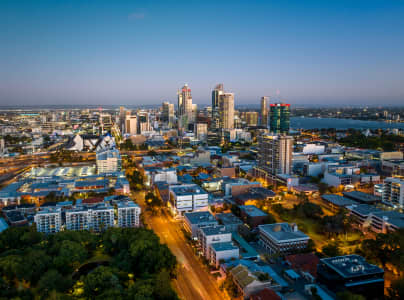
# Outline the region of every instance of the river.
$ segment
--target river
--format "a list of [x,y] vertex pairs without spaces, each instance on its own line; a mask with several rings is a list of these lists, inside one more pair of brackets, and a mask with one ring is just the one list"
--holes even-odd
[[348,119],[329,118],[325,118],[291,117],[290,122],[290,127],[293,129],[316,129],[327,128],[346,129],[350,128],[357,129],[392,129],[396,128],[404,130],[404,123],[391,123],[376,121],[367,121]]

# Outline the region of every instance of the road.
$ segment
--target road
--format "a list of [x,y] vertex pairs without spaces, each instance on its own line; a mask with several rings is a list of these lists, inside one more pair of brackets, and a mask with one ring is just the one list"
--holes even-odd
[[[180,221],[176,221],[172,218],[164,213],[159,216],[153,216],[148,212],[144,213],[145,221],[160,238],[162,243],[165,243],[176,257],[181,269],[178,270],[177,279],[173,282],[180,298],[186,300],[202,300],[215,299],[220,300],[227,298],[219,289],[218,284],[213,277],[197,258],[192,248],[188,243],[182,231]],[[145,212],[144,192],[134,194],[134,198],[141,207],[143,212]]]

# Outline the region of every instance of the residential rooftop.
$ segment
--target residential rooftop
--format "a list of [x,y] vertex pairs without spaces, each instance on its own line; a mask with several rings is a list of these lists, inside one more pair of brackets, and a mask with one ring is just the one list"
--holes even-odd
[[172,186],[171,189],[177,196],[181,196],[197,194],[207,194],[205,190],[202,189],[202,188],[195,184],[190,184],[188,185],[184,185]]
[[204,235],[208,236],[212,235],[225,234],[230,234],[231,232],[223,225],[212,225],[214,226],[201,227],[200,230],[202,231]]
[[222,242],[218,243],[214,243],[210,245],[216,252],[225,251],[234,250],[238,249],[237,245],[236,247],[232,242]]
[[188,219],[191,224],[198,224],[207,222],[212,221],[216,221],[216,220],[212,214],[210,212],[206,211],[201,211],[199,212],[193,212],[185,213],[184,216],[187,220]]

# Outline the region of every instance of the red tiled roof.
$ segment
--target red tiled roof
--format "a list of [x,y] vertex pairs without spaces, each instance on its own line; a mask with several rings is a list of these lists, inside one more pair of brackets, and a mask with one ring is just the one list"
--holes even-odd
[[261,291],[250,296],[250,300],[281,300],[281,298],[276,292],[271,289],[267,288],[266,288],[262,290]]
[[98,197],[95,197],[91,198],[83,199],[82,202],[84,204],[92,204],[99,203],[103,202],[103,198]]
[[298,254],[290,255],[285,257],[286,261],[288,261],[293,269],[300,270],[307,272],[309,272],[312,276],[317,277],[317,266],[319,262],[319,258],[313,253],[307,253],[303,254]]

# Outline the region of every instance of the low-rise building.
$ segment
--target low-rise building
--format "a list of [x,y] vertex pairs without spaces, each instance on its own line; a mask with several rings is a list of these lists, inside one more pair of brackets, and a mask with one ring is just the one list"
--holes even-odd
[[146,180],[146,185],[151,186],[155,184],[157,182],[165,182],[169,184],[176,184],[178,181],[177,172],[175,168],[149,168],[145,170]]
[[357,202],[349,198],[334,194],[325,194],[320,197],[327,203],[327,204],[330,209],[334,212],[338,211],[340,208],[344,208],[351,205],[358,204]]
[[239,205],[242,220],[250,226],[250,227],[255,228],[260,224],[264,224],[268,216],[268,214],[267,214],[255,206],[253,205],[241,205],[240,207]]
[[349,198],[360,203],[365,204],[375,204],[381,202],[381,197],[376,196],[371,194],[363,193],[365,192],[356,191],[353,191],[349,192],[343,192],[344,197]]
[[190,233],[192,238],[198,237],[197,236],[199,228],[207,226],[211,226],[218,225],[218,223],[213,215],[208,211],[203,211],[199,212],[195,212],[185,213],[184,216],[184,227],[186,231]]
[[300,251],[306,248],[309,240],[309,236],[298,230],[297,226],[296,224],[280,223],[270,224],[262,225],[258,226],[259,232],[259,243],[270,253],[290,254],[295,252]]
[[248,267],[240,264],[232,269],[230,271],[233,281],[237,287],[243,298],[244,299],[248,299],[251,295],[256,293],[264,289],[273,287],[274,283],[271,277],[267,273],[261,272],[251,272]]
[[222,226],[223,225],[227,227],[225,228],[232,232],[238,232],[239,227],[244,223],[236,216],[232,213],[219,213],[221,214],[216,214],[216,218]]
[[342,256],[326,258],[321,259],[317,271],[317,277],[319,282],[327,286],[327,288],[336,293],[342,291],[348,290],[355,294],[361,294],[367,299],[383,299],[384,293],[384,271],[377,266],[370,264],[362,257],[358,255],[345,255],[347,256]]
[[216,226],[201,227],[199,231],[198,232],[198,240],[199,240],[202,252],[206,259],[210,259],[210,245],[215,243],[230,242],[231,242],[231,239],[232,235],[230,231],[226,229],[226,227],[222,225],[214,225]]
[[208,207],[208,193],[203,190],[202,188],[195,184],[186,184],[182,185],[174,185],[170,186],[170,203],[172,210],[174,214],[182,214],[186,212],[190,212],[200,210],[206,210]]
[[231,242],[220,242],[218,243],[212,243],[210,246],[210,255],[209,262],[217,268],[220,264],[223,261],[228,260],[234,258],[238,259],[239,257],[239,248],[236,246]]

